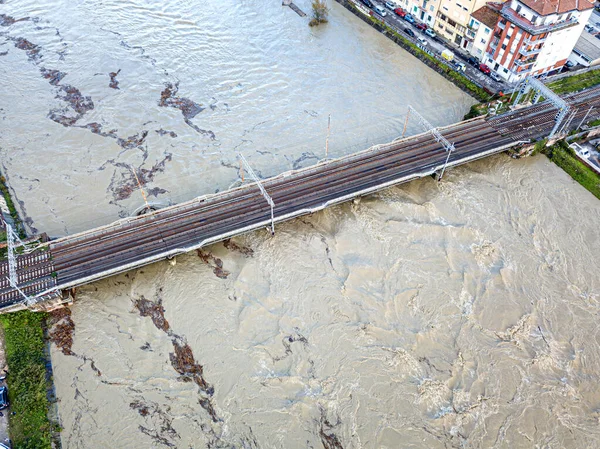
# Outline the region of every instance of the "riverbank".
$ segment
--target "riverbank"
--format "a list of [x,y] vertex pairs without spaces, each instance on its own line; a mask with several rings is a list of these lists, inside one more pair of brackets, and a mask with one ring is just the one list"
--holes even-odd
[[396,30],[383,21],[371,15],[367,15],[357,8],[354,3],[344,0],[336,0],[336,1],[365,22],[381,32],[394,42],[400,46],[455,85],[463,91],[480,101],[487,101],[494,97],[461,73],[422,49],[403,36]]
[[561,140],[547,147],[543,147],[540,151],[544,154],[553,162],[561,168],[567,173],[576,181],[593,194],[596,198],[600,199],[600,177],[595,171],[580,160],[577,156],[574,151],[565,140]]
[[0,324],[4,330],[6,361],[10,369],[10,374],[7,378],[10,405],[9,430],[13,449],[25,448],[48,449],[52,447],[51,440],[52,426],[48,418],[49,403],[47,397],[47,384],[44,349],[45,345],[43,329],[47,317],[46,313],[22,311],[15,313],[0,315]]

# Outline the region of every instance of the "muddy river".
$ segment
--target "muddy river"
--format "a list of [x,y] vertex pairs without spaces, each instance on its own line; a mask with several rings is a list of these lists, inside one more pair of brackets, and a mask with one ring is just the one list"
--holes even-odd
[[[543,156],[515,161],[502,154],[448,172],[443,183],[424,179],[277,226],[274,238],[263,230],[81,288],[72,307],[54,315],[52,356],[64,448],[326,448],[584,448],[600,447],[600,331],[597,324],[600,299],[600,203]],[[142,204],[134,170],[154,203],[166,204],[228,187],[238,179],[235,153],[241,151],[264,177],[323,158],[328,116],[332,116],[329,155],[341,155],[400,134],[407,105],[412,103],[435,125],[459,120],[473,100],[334,3],[328,26],[309,30],[306,19],[274,1],[211,1],[167,4],[113,1],[65,2],[0,0],[0,145],[2,168],[32,229],[62,235],[129,214]],[[297,3],[308,12],[308,0]]]

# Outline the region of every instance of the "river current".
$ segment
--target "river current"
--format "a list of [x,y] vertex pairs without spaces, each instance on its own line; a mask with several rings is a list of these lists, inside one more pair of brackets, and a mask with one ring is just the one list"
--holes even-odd
[[[52,358],[64,448],[371,448],[520,447],[577,448],[600,447],[600,332],[597,325],[600,296],[600,209],[598,201],[542,156],[519,160],[500,155],[449,171],[441,184],[427,178],[276,226],[276,236],[260,231],[81,288],[71,309],[54,315]],[[152,202],[168,204],[226,188],[239,178],[235,153],[242,152],[263,177],[323,159],[328,117],[331,113],[329,156],[341,155],[400,135],[408,103],[437,125],[458,121],[474,101],[335,3],[331,4],[330,23],[317,29],[276,1],[135,2],[99,1],[65,2],[0,0],[0,152],[3,170],[31,229],[59,236],[128,215],[143,203],[133,172],[139,176]],[[309,12],[309,1],[296,2]]]

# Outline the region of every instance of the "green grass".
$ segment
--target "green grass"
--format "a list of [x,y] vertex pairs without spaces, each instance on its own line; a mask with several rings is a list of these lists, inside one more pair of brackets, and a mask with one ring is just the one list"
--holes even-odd
[[547,156],[551,160],[560,167],[579,183],[600,200],[600,176],[590,167],[579,159],[563,139],[550,147],[544,149],[543,151]]
[[48,419],[48,402],[46,392],[46,375],[44,353],[43,325],[47,314],[24,311],[8,314],[0,315],[0,323],[3,328],[5,336],[6,356],[10,374],[7,379],[11,410],[17,414],[9,416],[9,431],[14,449],[51,449],[51,425]]
[[557,94],[563,94],[578,91],[596,85],[600,83],[600,70],[591,70],[591,71],[584,73],[563,78],[547,84],[548,87]]

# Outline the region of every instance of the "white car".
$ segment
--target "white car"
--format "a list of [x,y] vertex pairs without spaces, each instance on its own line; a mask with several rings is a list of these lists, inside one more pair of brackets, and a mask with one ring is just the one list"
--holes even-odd
[[380,5],[375,5],[375,7],[373,8],[375,12],[379,14],[381,17],[385,17],[387,14],[387,13],[384,8]]
[[418,43],[422,45],[423,46],[427,46],[428,44],[427,40],[423,37],[422,36],[418,36],[417,39]]
[[394,2],[390,1],[385,1],[385,6],[392,11],[398,7]]

